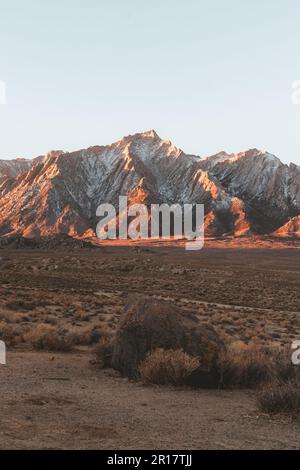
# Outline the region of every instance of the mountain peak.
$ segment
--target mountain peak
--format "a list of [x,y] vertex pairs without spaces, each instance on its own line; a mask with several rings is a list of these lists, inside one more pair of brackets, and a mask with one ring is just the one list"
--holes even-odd
[[111,145],[115,146],[117,145],[117,146],[129,143],[133,141],[136,141],[144,139],[152,139],[153,141],[157,141],[161,140],[155,130],[151,129],[151,130],[146,131],[133,134],[130,134],[124,137],[113,144]]
[[124,137],[122,140],[134,140],[144,138],[150,138],[154,140],[158,139],[161,140],[160,138],[154,129],[150,129],[150,130],[138,133]]
[[159,137],[155,130],[153,129],[148,130],[150,131],[146,131],[142,133],[141,132],[141,136],[145,137],[149,137],[155,139],[159,138]]

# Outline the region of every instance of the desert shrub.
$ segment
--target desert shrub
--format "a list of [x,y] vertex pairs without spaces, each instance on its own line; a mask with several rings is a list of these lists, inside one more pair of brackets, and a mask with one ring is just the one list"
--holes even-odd
[[193,357],[186,353],[182,349],[174,350],[166,350],[159,348],[147,354],[145,360],[139,365],[139,372],[141,379],[144,383],[162,384],[185,385],[187,379],[199,366],[199,361],[197,358]]
[[19,325],[12,324],[8,324],[4,321],[0,321],[0,340],[4,341],[5,342],[7,346],[13,347],[22,342],[23,341],[23,337],[24,329]]
[[33,347],[34,349],[41,350],[55,351],[66,352],[71,350],[74,342],[73,340],[73,336],[65,330],[60,328],[44,324],[40,324],[35,328],[29,331],[24,337],[25,342],[29,342]]
[[95,345],[100,340],[103,335],[102,331],[98,329],[93,327],[94,328],[88,327],[90,328],[80,329],[74,329],[73,328],[72,333],[74,340],[74,344],[84,346],[88,346]]
[[220,374],[220,386],[227,388],[254,388],[267,381],[270,379],[270,362],[267,354],[264,350],[257,348],[246,347],[239,350],[234,350],[230,349],[221,357],[219,362]]
[[292,380],[296,380],[299,373],[299,368],[295,367],[291,360],[291,349],[284,349],[282,350],[270,351],[268,356],[269,360],[270,376],[272,381],[276,380],[286,382]]
[[290,351],[282,350],[275,350],[253,345],[243,345],[238,348],[229,348],[221,358],[219,364],[221,380],[220,385],[226,388],[256,388],[263,384],[275,381],[282,381],[284,382],[295,379],[297,371],[291,362]]
[[292,412],[298,413],[300,410],[300,391],[299,382],[296,380],[290,380],[286,382],[276,380],[266,386],[258,393],[257,398],[257,402],[259,409],[265,412],[270,413]]
[[98,365],[103,368],[107,368],[111,366],[112,357],[113,351],[113,344],[112,337],[108,335],[103,335],[100,339],[98,343],[95,348],[95,353]]

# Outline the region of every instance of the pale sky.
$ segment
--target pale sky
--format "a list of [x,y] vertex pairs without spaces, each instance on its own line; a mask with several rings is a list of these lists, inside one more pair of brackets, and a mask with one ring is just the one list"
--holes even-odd
[[201,155],[209,155],[224,150],[231,153],[255,147],[274,153],[287,163],[291,161],[300,164],[300,106],[292,103],[292,83],[300,78],[300,0],[253,0],[246,2],[239,0],[67,0],[0,0],[0,80],[6,84],[6,104],[0,104],[0,158],[30,157],[42,154],[52,149],[73,150],[99,144],[108,144],[126,135],[154,128],[162,138],[169,139],[186,152]]

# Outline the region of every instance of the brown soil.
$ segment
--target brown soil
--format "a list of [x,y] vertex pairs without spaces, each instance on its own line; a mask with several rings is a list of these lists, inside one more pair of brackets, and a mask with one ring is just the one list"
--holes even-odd
[[271,418],[257,412],[253,393],[245,391],[195,391],[164,387],[144,386],[118,377],[113,370],[101,371],[89,362],[90,357],[86,353],[62,354],[21,352],[8,354],[8,366],[0,368],[2,394],[1,399],[1,449],[209,449],[293,449],[299,447],[300,421],[294,421],[288,417]]

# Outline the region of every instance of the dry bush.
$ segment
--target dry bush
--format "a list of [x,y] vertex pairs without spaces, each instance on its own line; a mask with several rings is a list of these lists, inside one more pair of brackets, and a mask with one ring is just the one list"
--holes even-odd
[[221,380],[220,386],[227,388],[255,388],[263,384],[277,380],[286,381],[294,378],[296,371],[291,362],[290,353],[283,350],[272,350],[258,346],[242,344],[235,348],[228,349],[219,362]]
[[113,350],[113,341],[111,336],[107,335],[103,335],[100,340],[96,346],[94,351],[95,353],[98,365],[103,368],[109,368],[111,365]]
[[139,372],[141,379],[144,383],[163,384],[183,385],[186,384],[187,378],[200,366],[198,358],[193,357],[186,353],[182,349],[174,350],[166,350],[159,348],[148,354],[143,362],[139,365]]
[[71,330],[74,340],[74,344],[84,346],[88,346],[95,345],[103,335],[102,331],[97,328],[93,327],[87,327],[89,328],[82,329],[74,328]]
[[282,349],[272,350],[256,346],[239,345],[238,348],[229,349],[219,363],[221,375],[221,386],[229,388],[251,388],[262,387],[257,394],[257,403],[260,410],[269,413],[278,413],[283,412],[298,413],[300,410],[300,369],[291,363],[291,351]]
[[269,352],[269,361],[270,375],[271,381],[281,381],[286,382],[292,380],[297,380],[298,372],[299,374],[299,369],[293,365],[291,358],[291,349],[278,349]]
[[266,354],[262,349],[256,348],[249,348],[245,347],[238,350],[230,349],[222,356],[219,362],[220,374],[221,377],[220,382],[220,386],[227,388],[254,388],[266,381],[270,378],[269,362]]
[[286,382],[278,381],[274,381],[269,384],[258,393],[257,398],[257,402],[259,409],[265,412],[270,413],[280,413],[282,412],[299,413],[300,409],[300,389],[299,384],[297,380],[290,380]]
[[8,324],[4,321],[0,321],[0,340],[1,340],[5,342],[7,346],[13,347],[22,342],[23,338],[24,330],[22,326],[13,324]]
[[24,335],[24,340],[28,342],[32,345],[34,349],[41,350],[55,351],[66,352],[71,350],[74,343],[73,336],[69,334],[66,330],[45,324],[41,324]]

